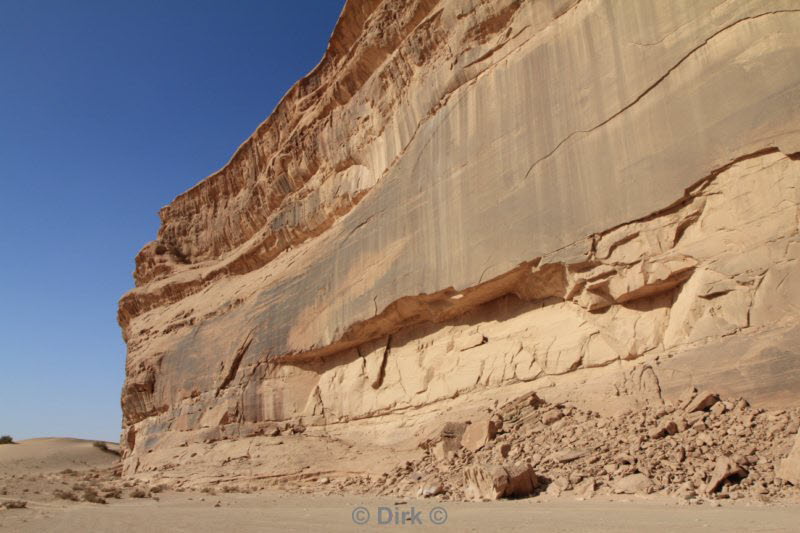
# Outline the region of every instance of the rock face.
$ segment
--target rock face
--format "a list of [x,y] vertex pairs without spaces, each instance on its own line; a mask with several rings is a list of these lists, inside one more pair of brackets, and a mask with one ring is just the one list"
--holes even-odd
[[[552,403],[567,401],[610,411],[674,400],[691,385],[768,407],[792,407],[800,404],[800,268],[800,159],[800,12],[795,1],[675,1],[348,0],[320,65],[296,84],[226,166],[162,208],[159,235],[136,256],[135,288],[120,300],[118,318],[129,349],[122,397],[124,474],[178,476],[211,464],[216,475],[291,478],[314,468],[328,472],[379,469],[378,463],[344,458],[353,446],[394,447],[398,461],[451,410],[474,410],[534,389]],[[280,448],[279,434],[305,437],[304,445]],[[314,438],[334,438],[342,456]]]

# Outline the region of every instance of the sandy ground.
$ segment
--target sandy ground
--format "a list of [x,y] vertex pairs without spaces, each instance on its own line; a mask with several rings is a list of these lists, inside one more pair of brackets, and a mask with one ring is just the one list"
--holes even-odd
[[[692,505],[658,497],[579,500],[539,497],[516,501],[473,503],[438,502],[433,500],[398,502],[388,499],[347,496],[319,496],[261,492],[248,494],[160,491],[143,498],[130,497],[135,489],[114,476],[115,455],[95,447],[92,442],[73,439],[34,439],[17,444],[0,446],[0,503],[11,500],[26,501],[24,509],[0,509],[0,529],[11,531],[97,531],[185,531],[195,533],[210,531],[383,531],[390,528],[442,531],[613,531],[800,531],[800,502],[773,504],[724,502],[718,507],[712,502]],[[79,492],[86,486],[97,487],[100,492],[113,487],[122,487],[122,498],[107,498],[105,504],[65,500],[52,494],[57,490]],[[403,511],[407,513],[407,524],[401,523]]]
[[[538,502],[534,500],[476,503],[460,503],[421,501],[398,505],[389,500],[266,494],[228,494],[203,498],[178,493],[162,495],[160,500],[124,500],[106,505],[85,504],[33,504],[30,509],[0,511],[0,527],[15,531],[184,531],[189,532],[228,531],[384,531],[389,528],[447,531],[626,531],[800,531],[800,505],[790,505],[755,507],[739,506],[708,507],[700,506],[680,507],[671,502],[645,501],[560,501]],[[385,521],[389,511],[412,511],[419,511],[419,520],[405,525],[395,524],[378,525],[378,512]],[[355,524],[353,513],[360,505],[370,513],[367,525]],[[435,520],[446,520],[443,525],[433,524],[431,512]],[[436,509],[437,505],[447,513],[446,518]]]

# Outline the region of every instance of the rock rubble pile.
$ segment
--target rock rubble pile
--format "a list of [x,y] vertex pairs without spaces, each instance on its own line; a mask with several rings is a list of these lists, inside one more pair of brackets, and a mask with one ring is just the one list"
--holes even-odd
[[438,496],[444,499],[492,500],[536,495],[590,497],[596,494],[665,494],[689,501],[705,499],[754,499],[764,501],[799,493],[800,479],[796,477],[798,453],[792,450],[800,425],[800,409],[773,411],[753,408],[744,400],[723,400],[712,392],[690,389],[675,403],[620,414],[611,418],[568,405],[548,405],[533,393],[503,406],[478,421],[445,423],[440,435],[421,444],[426,453],[419,461],[409,462],[373,481],[360,486],[382,495],[411,496]]

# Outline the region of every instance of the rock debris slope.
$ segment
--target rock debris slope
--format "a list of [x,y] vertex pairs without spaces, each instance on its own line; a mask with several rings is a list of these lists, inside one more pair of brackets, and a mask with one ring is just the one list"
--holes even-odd
[[[609,415],[631,409],[659,409],[693,386],[744,399],[757,408],[791,409],[800,405],[800,268],[800,125],[800,11],[796,1],[673,1],[606,2],[597,0],[361,0],[347,2],[320,64],[290,89],[272,114],[237,151],[226,166],[162,208],[159,236],[136,256],[135,288],[120,300],[118,318],[128,347],[122,439],[125,475],[181,477],[191,471],[196,479],[298,479],[321,473],[387,471],[389,464],[363,460],[363,453],[389,449],[396,460],[419,453],[418,441],[438,428],[445,413],[462,417],[535,390],[546,402]],[[259,446],[273,449],[254,460]]]

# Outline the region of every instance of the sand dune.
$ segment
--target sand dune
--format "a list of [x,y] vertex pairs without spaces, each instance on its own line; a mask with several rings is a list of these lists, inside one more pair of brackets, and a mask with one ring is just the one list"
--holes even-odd
[[118,453],[119,443],[104,442],[109,451],[103,450],[95,445],[95,441],[71,438],[36,438],[24,440],[14,444],[0,445],[0,471],[3,475],[12,474],[26,474],[58,472],[67,469],[80,470],[90,468],[104,468],[111,467],[119,458]]

